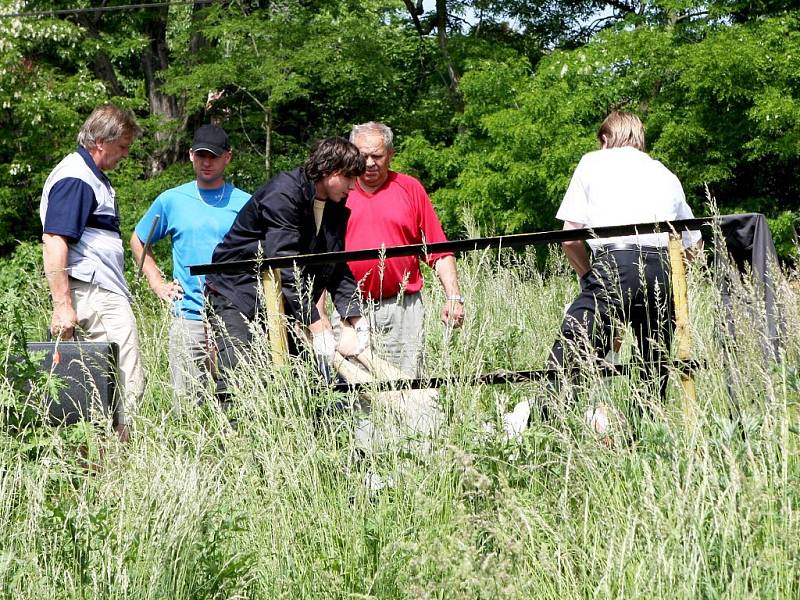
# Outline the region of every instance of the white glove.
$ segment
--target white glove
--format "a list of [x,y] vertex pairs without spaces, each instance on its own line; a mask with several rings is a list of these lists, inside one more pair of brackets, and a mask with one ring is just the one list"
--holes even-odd
[[356,356],[361,354],[371,347],[369,320],[363,317],[354,326],[356,333],[358,345],[355,354]]
[[313,350],[316,357],[324,359],[329,364],[333,363],[336,349],[336,342],[332,332],[325,328],[322,332],[313,334],[312,341]]

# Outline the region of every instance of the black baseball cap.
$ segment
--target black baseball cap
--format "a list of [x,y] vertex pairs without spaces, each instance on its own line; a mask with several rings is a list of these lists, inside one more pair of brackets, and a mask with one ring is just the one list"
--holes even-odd
[[203,150],[208,151],[219,157],[231,148],[230,147],[227,133],[220,127],[214,125],[206,124],[198,128],[195,132],[191,150],[196,152]]

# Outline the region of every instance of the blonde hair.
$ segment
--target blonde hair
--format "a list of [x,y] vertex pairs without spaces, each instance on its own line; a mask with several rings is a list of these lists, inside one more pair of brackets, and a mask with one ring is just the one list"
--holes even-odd
[[600,142],[606,148],[632,147],[644,152],[645,150],[645,135],[643,125],[639,117],[632,113],[619,111],[613,111],[606,118],[601,125],[597,135]]
[[124,136],[129,135],[133,138],[141,136],[142,130],[132,113],[110,104],[96,108],[85,121],[77,137],[78,144],[90,150],[96,148],[97,139],[107,142],[113,142]]

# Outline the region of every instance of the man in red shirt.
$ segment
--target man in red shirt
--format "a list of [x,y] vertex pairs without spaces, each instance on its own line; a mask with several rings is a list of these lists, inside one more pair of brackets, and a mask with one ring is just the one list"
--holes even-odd
[[[413,177],[390,170],[390,164],[394,155],[393,134],[389,127],[376,121],[353,126],[350,138],[366,159],[366,172],[358,178],[356,186],[348,195],[347,206],[351,212],[346,229],[345,250],[353,250],[447,241],[429,197],[421,183]],[[385,359],[411,376],[417,377],[423,346],[424,309],[420,293],[423,283],[419,257],[409,256],[377,260],[363,260],[349,263],[371,319],[378,351]],[[464,300],[459,289],[455,257],[450,253],[438,253],[425,256],[426,263],[434,269],[444,288],[446,297],[442,312],[442,320],[450,327],[460,327],[464,317]]]

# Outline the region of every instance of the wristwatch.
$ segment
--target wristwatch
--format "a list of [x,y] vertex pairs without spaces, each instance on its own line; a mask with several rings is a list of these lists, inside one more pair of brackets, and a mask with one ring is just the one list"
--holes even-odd
[[455,301],[461,304],[465,304],[465,297],[461,295],[448,295],[447,298],[448,301]]

